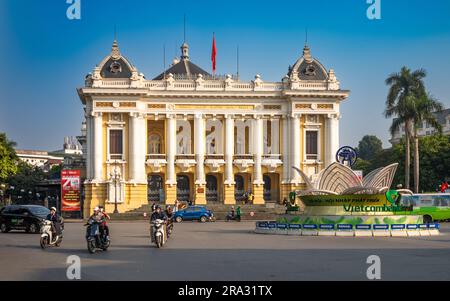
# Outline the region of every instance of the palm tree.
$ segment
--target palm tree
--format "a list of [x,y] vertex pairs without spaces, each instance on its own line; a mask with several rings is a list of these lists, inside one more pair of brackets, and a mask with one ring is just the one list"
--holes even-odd
[[432,113],[434,112],[438,112],[443,110],[443,105],[437,100],[427,93],[423,93],[415,99],[414,114],[414,146],[414,190],[417,194],[419,191],[419,138],[417,133],[417,129],[424,121],[433,127],[437,131],[442,134],[442,127],[436,118]]
[[390,130],[392,135],[399,130],[400,126],[404,123],[405,127],[405,188],[409,190],[410,178],[410,140],[413,134],[412,131],[412,127],[414,124],[414,100],[417,95],[423,94],[424,88],[423,78],[427,75],[425,69],[419,69],[412,72],[408,67],[402,67],[400,72],[391,74],[385,81],[386,85],[390,86],[386,102],[386,108],[384,114],[386,118],[396,116],[391,125]]

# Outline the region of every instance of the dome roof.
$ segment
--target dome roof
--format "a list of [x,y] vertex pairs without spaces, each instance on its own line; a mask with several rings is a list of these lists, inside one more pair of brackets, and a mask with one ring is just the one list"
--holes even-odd
[[190,61],[189,56],[189,48],[188,43],[184,42],[181,47],[181,55],[180,60],[174,60],[174,64],[166,70],[154,78],[153,80],[161,80],[169,74],[171,74],[178,78],[187,78],[185,79],[191,78],[200,74],[207,77],[211,77],[211,75],[200,67]]
[[310,49],[308,45],[304,46],[302,58],[301,56],[292,67],[289,67],[288,75],[291,79],[295,73],[300,80],[327,80],[328,76],[327,72],[324,66],[317,60],[311,56]]
[[121,55],[118,45],[117,41],[114,40],[111,51],[110,55],[106,56],[99,65],[100,70],[100,74],[102,78],[130,78],[133,71],[137,71],[125,57]]

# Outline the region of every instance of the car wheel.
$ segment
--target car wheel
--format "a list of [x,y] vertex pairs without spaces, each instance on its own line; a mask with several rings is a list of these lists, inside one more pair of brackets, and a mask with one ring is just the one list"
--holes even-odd
[[35,224],[31,224],[27,227],[26,232],[29,233],[38,233],[38,228]]
[[426,224],[431,223],[433,221],[431,216],[429,215],[424,215],[423,218],[423,222]]
[[6,233],[9,232],[9,229],[5,223],[2,223],[0,226],[0,230],[2,233]]
[[182,217],[181,216],[177,216],[175,220],[176,220],[177,224],[178,223],[182,222]]
[[207,219],[206,216],[202,216],[201,215],[200,222],[205,223]]

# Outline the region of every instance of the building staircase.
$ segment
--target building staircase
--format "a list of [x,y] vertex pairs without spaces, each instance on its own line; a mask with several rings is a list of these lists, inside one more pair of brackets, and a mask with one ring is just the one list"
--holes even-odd
[[[255,205],[251,204],[241,205],[238,204],[234,205],[235,209],[239,206],[241,207],[241,220],[274,220],[279,215],[285,213],[286,208],[281,205],[273,203],[269,203],[261,205]],[[151,204],[147,204],[136,209],[124,213],[110,214],[112,220],[144,220],[148,219],[151,213]],[[206,208],[212,211],[217,221],[218,220],[225,220],[226,216],[229,212],[231,208],[231,205],[220,204],[216,204],[207,204]],[[164,204],[161,208],[165,208]]]

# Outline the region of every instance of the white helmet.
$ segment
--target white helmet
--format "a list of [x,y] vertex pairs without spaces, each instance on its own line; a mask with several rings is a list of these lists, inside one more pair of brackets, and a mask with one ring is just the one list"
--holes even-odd
[[99,207],[98,206],[94,208],[94,211],[99,211]]
[[51,207],[50,210],[52,210],[56,211],[58,210],[54,207]]

